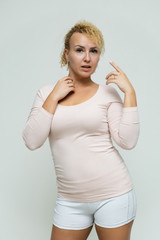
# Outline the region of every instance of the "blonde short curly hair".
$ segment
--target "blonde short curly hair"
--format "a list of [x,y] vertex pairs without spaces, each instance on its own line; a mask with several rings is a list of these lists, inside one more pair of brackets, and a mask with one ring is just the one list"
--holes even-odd
[[91,23],[84,20],[82,21],[78,21],[69,31],[65,36],[64,39],[64,47],[61,53],[61,58],[60,62],[61,66],[62,67],[66,65],[68,65],[64,52],[65,48],[66,49],[70,50],[68,49],[70,48],[69,43],[71,37],[75,32],[82,33],[86,34],[93,39],[98,47],[99,47],[100,53],[104,53],[104,41],[103,36],[101,32],[96,26]]

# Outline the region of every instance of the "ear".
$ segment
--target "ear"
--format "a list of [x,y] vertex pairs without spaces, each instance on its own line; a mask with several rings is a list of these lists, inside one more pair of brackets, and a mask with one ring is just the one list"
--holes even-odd
[[67,63],[69,61],[68,56],[68,51],[69,53],[68,49],[64,49],[65,59],[66,57]]

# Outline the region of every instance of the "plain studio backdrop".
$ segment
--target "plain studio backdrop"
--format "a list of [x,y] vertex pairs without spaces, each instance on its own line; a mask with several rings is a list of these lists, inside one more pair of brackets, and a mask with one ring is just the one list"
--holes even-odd
[[[160,38],[159,27],[160,17],[159,13],[160,2],[155,0],[136,0],[132,1],[122,0],[77,1],[73,0],[64,1],[42,0],[13,0],[0,0],[0,63],[1,67],[0,76],[0,105],[1,117],[0,132],[1,136],[0,181],[0,240],[49,240],[51,234],[53,214],[57,192],[55,171],[48,140],[44,144],[41,148],[34,151],[29,150],[24,144],[22,137],[22,131],[24,127],[38,89],[45,85],[56,82],[63,77],[69,75],[65,68],[61,68],[59,62],[65,33],[79,20],[86,20],[92,22],[102,31],[105,42],[105,54],[101,58],[97,70],[91,77],[97,84],[106,84],[105,76],[114,69],[109,63],[110,58],[125,72],[136,91],[140,122],[140,136],[136,147],[131,150],[123,150],[114,143],[127,164],[129,170],[134,183],[138,202],[137,216],[132,229],[132,240],[142,240],[159,239],[160,192],[159,188],[160,176],[159,172],[160,166],[159,148],[160,126],[160,115],[159,110],[160,96],[159,59],[160,51],[159,46]],[[88,240],[98,240],[94,226]],[[121,96],[123,101],[124,95],[116,85],[112,83]]]

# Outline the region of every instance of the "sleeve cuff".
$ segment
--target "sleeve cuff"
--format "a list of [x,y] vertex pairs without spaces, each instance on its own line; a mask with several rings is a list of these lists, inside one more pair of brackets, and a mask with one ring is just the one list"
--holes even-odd
[[41,106],[40,111],[50,118],[52,118],[54,114],[53,114],[49,112],[45,109],[42,107]]
[[127,112],[138,111],[138,107],[136,106],[134,107],[123,107],[123,112]]

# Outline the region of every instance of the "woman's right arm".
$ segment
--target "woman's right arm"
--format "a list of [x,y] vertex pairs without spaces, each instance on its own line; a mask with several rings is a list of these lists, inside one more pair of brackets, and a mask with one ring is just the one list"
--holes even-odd
[[[58,81],[52,90],[49,95],[48,94],[48,90],[46,86],[43,88],[38,90],[37,94],[35,98],[34,102],[22,133],[22,136],[26,146],[31,150],[34,150],[41,147],[44,143],[49,135],[52,121],[52,119],[56,110],[57,105],[59,100],[63,99],[70,91],[74,91],[74,86],[73,79],[72,79],[68,76],[66,76]],[[44,97],[48,95],[47,97],[48,98]],[[47,95],[46,93],[45,91],[47,91]]]
[[43,89],[39,89],[37,93],[32,107],[29,115],[22,133],[22,136],[26,146],[31,150],[34,150],[39,148],[43,145],[47,138],[49,134],[52,120],[54,114],[57,106],[58,101],[55,96],[53,90],[51,92],[45,100],[43,96]]
[[[48,88],[50,86],[46,86],[38,90],[37,94],[36,96],[31,110],[22,133],[22,136],[26,146],[31,150],[34,150],[41,147],[44,143],[49,135],[53,116],[56,110],[57,105],[59,100],[63,99],[70,91],[74,91],[74,86],[73,79],[72,79],[68,76],[66,76],[58,81],[48,96]],[[46,97],[47,94],[47,99]]]

